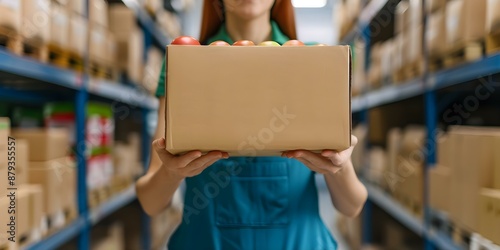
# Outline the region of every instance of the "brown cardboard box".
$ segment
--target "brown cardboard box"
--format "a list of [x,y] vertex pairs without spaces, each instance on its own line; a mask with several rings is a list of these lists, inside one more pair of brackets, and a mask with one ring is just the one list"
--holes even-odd
[[75,13],[70,13],[70,19],[68,35],[69,39],[68,45],[68,49],[72,52],[83,57],[85,53],[86,49],[86,42],[88,35],[88,24],[86,20],[82,15]]
[[56,4],[51,5],[50,29],[50,33],[49,42],[63,49],[67,49],[69,45],[69,28],[70,22],[68,14],[66,7]]
[[388,168],[388,172],[392,173],[393,174],[397,174],[397,157],[401,149],[402,136],[402,132],[400,128],[394,128],[390,129],[387,135],[387,140]]
[[428,27],[426,37],[426,41],[430,56],[437,56],[441,55],[446,52],[447,44],[442,41],[446,41],[446,22],[444,8],[440,9],[429,15],[428,23]]
[[444,10],[446,6],[446,1],[448,0],[426,0],[426,11],[427,13],[431,13],[437,11]]
[[[405,32],[400,33],[394,37],[393,50],[392,57],[393,69],[393,73],[397,72],[404,66],[403,61],[403,56],[405,53],[406,46],[407,45],[403,44],[404,40],[403,35],[404,37]],[[393,79],[393,82],[400,81],[400,79]]]
[[137,26],[137,19],[132,9],[131,9],[124,5],[109,5],[109,29],[116,35],[121,38],[126,37],[126,34],[128,34],[132,31],[130,29]]
[[90,0],[89,3],[89,19],[91,23],[95,23],[106,28],[108,27],[108,4],[106,0]]
[[29,201],[29,222],[30,228],[34,228],[41,229],[42,223],[43,218],[44,220],[44,213],[42,208],[44,207],[43,198],[43,190],[42,186],[38,185],[24,185],[18,190],[22,190],[25,192],[29,193],[30,200]]
[[480,205],[479,203],[480,209],[479,213],[480,221],[479,233],[484,237],[492,241],[496,244],[500,244],[500,190],[496,189],[482,189],[480,192]]
[[21,26],[21,9],[20,5],[21,0],[0,0],[0,25],[2,28],[11,29],[9,30],[19,31]]
[[[0,198],[6,195],[7,189],[9,187],[8,184],[7,175],[8,177],[8,172],[7,161],[0,161]],[[1,149],[0,152],[1,154]]]
[[410,7],[409,1],[404,0],[399,3],[396,7],[395,14],[395,34],[399,34],[403,32],[405,29],[405,27],[408,27],[409,21],[409,5]]
[[117,59],[117,51],[118,49],[116,39],[114,35],[114,34],[109,31],[107,31],[106,40],[105,39],[106,46],[105,44],[106,48],[105,49],[107,54],[106,59],[107,64],[114,68],[116,67]]
[[423,0],[409,0],[409,11],[408,15],[409,21],[408,25],[405,27],[416,27],[421,26],[423,19],[422,11],[423,7]]
[[155,94],[158,86],[158,77],[162,69],[162,65],[164,58],[164,53],[158,49],[154,47],[149,47],[147,55],[147,61],[145,65],[144,74],[144,78],[142,82],[142,86],[152,94]]
[[[195,149],[203,151],[218,150],[227,151],[231,156],[244,155],[280,155],[281,151],[296,149],[316,150],[329,149],[343,150],[350,146],[351,130],[350,89],[351,67],[350,50],[348,46],[263,47],[259,46],[240,47],[179,46],[167,46],[167,83],[166,128],[167,150],[175,154]],[[325,113],[325,107],[332,107]]]
[[22,185],[27,183],[28,182],[28,178],[29,156],[29,146],[27,141],[25,140],[20,139],[16,140],[16,151],[15,164],[16,172],[15,170],[16,176],[16,186]]
[[366,125],[362,124],[359,124],[353,129],[352,134],[358,138],[358,143],[359,147],[357,146],[353,149],[352,156],[352,162],[357,172],[359,173],[361,172],[363,168],[365,168],[368,163],[366,156],[367,151],[365,147],[366,143],[367,136],[368,130]]
[[499,31],[500,31],[500,12],[497,10],[500,10],[500,0],[487,0],[487,7],[486,28],[486,32],[489,33],[493,33]]
[[83,15],[85,12],[86,6],[85,8],[86,2],[86,0],[67,0],[67,3],[69,4],[66,5],[69,11],[69,12],[81,15]]
[[47,215],[53,215],[61,211],[64,201],[62,187],[68,171],[74,167],[74,161],[67,157],[53,160],[41,162],[30,162],[29,179],[30,184],[40,184],[43,188],[44,206],[44,210]]
[[366,87],[366,81],[365,62],[366,42],[360,40],[356,40],[353,49],[353,64],[352,95],[354,96],[362,94]]
[[439,166],[435,168],[432,168],[429,172],[429,200],[431,208],[449,213],[451,204],[451,199],[450,194],[452,193],[451,184],[451,168]]
[[96,23],[91,22],[89,25],[89,52],[90,60],[92,61],[101,63],[106,60],[106,44],[107,32],[106,27]]
[[30,198],[30,193],[24,190],[22,188],[17,190],[16,195],[17,202],[16,206],[17,210],[16,209],[17,229],[17,237],[28,236],[27,234],[31,231],[32,227],[31,226],[30,215],[31,207]]
[[17,139],[24,139],[28,142],[29,146],[32,150],[29,151],[29,161],[46,161],[55,159],[63,157],[67,155],[70,151],[70,146],[69,144],[70,136],[67,130],[62,128],[52,128],[48,129],[38,128],[34,128],[30,129],[16,129],[12,130],[12,135]]
[[[0,198],[0,244],[2,241],[7,242],[6,238],[16,235],[19,237],[16,232],[11,234],[7,232],[11,230],[11,226],[7,224],[11,224],[11,216],[14,216],[14,222],[17,228],[17,221],[15,221],[15,215],[12,210],[9,214],[10,208],[9,209],[10,203],[10,198],[2,195]],[[16,240],[18,239],[17,237]]]
[[153,14],[157,12],[162,6],[162,1],[160,0],[144,0],[144,6],[149,12]]
[[477,231],[479,227],[479,198],[478,193],[481,188],[491,188],[493,185],[493,170],[494,154],[495,150],[494,145],[495,139],[500,136],[499,130],[470,127],[454,127],[451,131],[451,138],[456,135],[459,140],[450,142],[457,145],[456,155],[452,160],[456,167],[452,173],[452,206],[456,207],[450,211],[453,218],[461,225],[470,230]]
[[48,41],[50,34],[50,14],[51,4],[50,0],[21,0],[21,8],[22,22],[21,33],[24,39],[31,41],[38,42],[44,42]]
[[447,3],[446,13],[447,35],[447,44],[451,49],[453,44],[475,41],[484,37],[485,33],[486,17],[486,0],[452,0]]
[[68,160],[68,166],[63,169],[61,177],[62,199],[61,203],[64,209],[68,209],[71,211],[77,211],[76,184],[77,186],[76,173],[76,163],[72,160]]
[[422,64],[423,62],[423,44],[422,46],[423,38],[423,27],[422,23],[412,23],[408,31],[409,40],[407,58],[405,58],[407,63],[418,63]]

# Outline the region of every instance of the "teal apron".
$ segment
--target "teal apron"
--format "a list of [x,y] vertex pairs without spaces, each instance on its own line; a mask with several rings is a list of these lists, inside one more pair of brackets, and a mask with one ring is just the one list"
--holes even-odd
[[[318,196],[313,172],[297,160],[278,157],[232,157],[225,160],[221,160],[208,168],[200,175],[190,178],[186,178],[186,190],[184,200],[183,221],[172,236],[168,245],[168,250],[202,250],[206,249],[215,250],[250,249],[261,250],[330,250],[337,249],[337,244],[325,226],[319,215]],[[282,44],[289,39],[281,31],[276,23],[272,20],[272,40]],[[218,33],[206,42],[206,45],[216,40],[222,40],[232,44],[233,40],[228,35],[223,24]],[[164,96],[164,77],[165,68],[163,68],[159,81],[157,96]]]
[[337,245],[322,221],[319,214],[317,189],[315,183],[314,173],[298,161],[280,157],[235,157],[220,161],[207,169],[200,175],[186,179],[186,189],[184,207],[183,221],[171,238],[168,246],[168,250],[187,249],[213,249],[217,250],[236,249],[276,250],[280,249],[301,250],[317,250],[336,249]]

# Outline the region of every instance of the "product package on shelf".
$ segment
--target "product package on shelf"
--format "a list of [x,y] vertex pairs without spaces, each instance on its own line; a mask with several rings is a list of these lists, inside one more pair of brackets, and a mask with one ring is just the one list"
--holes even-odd
[[88,23],[85,18],[85,17],[78,13],[71,12],[69,16],[70,21],[69,24],[69,28],[68,35],[69,39],[68,46],[69,52],[72,53],[75,58],[80,60],[83,65],[83,60],[86,49],[85,46],[88,35]]
[[[10,134],[10,119],[6,117],[0,117],[0,175],[3,176],[7,176],[8,168],[8,142],[9,142],[8,138]],[[4,195],[7,190],[8,184],[6,181],[0,181],[0,198]]]
[[497,211],[500,211],[500,189],[482,189],[480,192],[479,207],[480,205],[479,216],[479,220],[480,220],[478,232],[484,237],[494,242],[495,244],[500,245],[500,213]]
[[90,0],[89,3],[89,19],[91,23],[95,23],[100,26],[107,28],[108,26],[108,4],[106,0]]
[[498,10],[500,7],[500,0],[487,0],[487,6],[486,29],[486,34],[487,32],[486,41],[486,53],[491,54],[500,51],[500,14]]
[[0,34],[5,35],[14,35],[15,32],[20,32],[21,24],[21,0],[0,0]]
[[450,130],[449,135],[450,143],[454,148],[450,163],[453,167],[451,178],[451,199],[450,214],[452,219],[465,229],[471,231],[478,231],[479,227],[479,193],[482,188],[492,188],[494,185],[494,179],[495,146],[495,142],[500,136],[500,128],[469,127],[467,126],[453,126]]
[[181,27],[180,21],[176,14],[162,9],[162,10],[158,11],[156,16],[157,22],[163,29],[168,36],[171,37],[176,37],[180,36],[182,32]]
[[24,43],[26,43],[32,46],[41,46],[48,41],[50,34],[50,28],[51,0],[21,0],[22,26],[22,35]]
[[12,136],[17,139],[23,139],[27,141],[30,149],[29,152],[29,161],[47,161],[67,156],[70,152],[70,146],[69,141],[72,137],[67,129],[61,128],[17,128],[12,130]]
[[[66,0],[67,2],[65,6],[67,7],[68,11],[68,12],[76,14],[83,16],[85,12],[86,8],[86,0]],[[90,6],[91,8],[93,7],[91,6]]]
[[440,11],[444,9],[445,9],[447,0],[427,0],[426,3],[426,13],[428,14],[432,13],[436,11]]
[[364,91],[367,79],[366,80],[365,67],[365,56],[366,46],[365,42],[360,40],[356,40],[353,49],[353,77],[351,91],[353,96],[359,95]]
[[446,52],[446,48],[447,44],[444,42],[442,42],[446,40],[446,24],[445,13],[444,8],[433,13],[428,16],[428,24],[426,36],[426,42],[430,56],[432,57],[441,56]]
[[57,50],[56,52],[60,53],[67,50],[69,46],[69,31],[70,21],[69,14],[65,6],[63,6],[56,4],[52,4],[50,12],[50,35],[48,41],[50,46],[57,47],[51,50]]
[[112,181],[114,176],[113,161],[111,154],[101,154],[90,157],[87,162],[87,187],[89,195],[89,204],[93,207],[109,199],[112,194],[110,193]]
[[486,13],[486,0],[451,0],[447,2],[446,11],[446,22],[447,32],[446,30],[447,37],[446,44],[448,44],[451,51],[455,50],[457,46],[460,48],[465,47],[471,43],[479,41],[485,37]]
[[437,162],[436,166],[429,171],[429,200],[431,208],[447,213],[449,213],[451,204],[451,199],[450,195],[453,191],[451,188],[451,175],[454,167],[451,163],[451,158],[453,155],[454,145],[452,145],[448,135],[444,136],[443,134],[439,140],[437,146]]
[[142,85],[150,94],[154,95],[158,86],[158,77],[162,69],[162,65],[164,58],[164,53],[157,48],[151,46],[147,53],[147,61],[144,67],[143,74],[144,79],[141,81]]

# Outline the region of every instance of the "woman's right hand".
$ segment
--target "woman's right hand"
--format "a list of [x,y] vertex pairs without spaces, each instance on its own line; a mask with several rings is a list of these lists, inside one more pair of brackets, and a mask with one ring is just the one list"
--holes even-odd
[[207,168],[213,164],[217,161],[221,159],[227,159],[229,156],[227,152],[217,151],[212,151],[208,153],[203,155],[201,151],[196,151],[198,150],[188,152],[182,155],[174,155],[170,153],[165,149],[166,147],[165,138],[161,138],[153,141],[152,145],[154,149],[159,157],[162,163],[160,169],[166,171],[171,175],[181,180],[187,177],[192,177],[200,174]]

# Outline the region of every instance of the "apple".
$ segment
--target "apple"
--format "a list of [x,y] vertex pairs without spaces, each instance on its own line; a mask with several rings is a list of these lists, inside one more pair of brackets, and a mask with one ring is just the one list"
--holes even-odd
[[290,40],[286,42],[282,45],[285,46],[305,46],[305,45],[302,41],[296,40]]
[[170,43],[173,45],[201,45],[199,41],[193,37],[189,36],[180,36],[176,38]]
[[261,46],[281,46],[280,44],[274,41],[265,41],[263,42],[262,42],[258,45]]
[[253,42],[249,40],[240,40],[235,42],[234,41],[233,46],[253,46],[255,45],[254,42]]
[[218,40],[219,41],[215,41],[209,44],[209,46],[230,46],[230,44],[224,41]]

